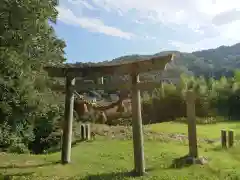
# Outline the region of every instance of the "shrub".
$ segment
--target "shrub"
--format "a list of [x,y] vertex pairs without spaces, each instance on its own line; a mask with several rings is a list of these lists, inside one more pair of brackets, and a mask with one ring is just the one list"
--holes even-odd
[[218,119],[214,117],[224,116],[230,119],[236,119],[240,117],[240,113],[238,109],[240,102],[240,83],[235,81],[234,79],[221,78],[220,80],[216,80],[212,79],[206,80],[202,77],[197,78],[193,77],[182,76],[179,85],[169,84],[163,83],[162,87],[154,90],[152,94],[148,93],[148,95],[144,94],[142,103],[143,117],[144,124],[153,123],[174,120],[182,117],[186,117],[186,109],[185,92],[190,89],[194,90],[196,95],[195,108],[196,112],[196,116],[207,120],[208,119],[210,124]]

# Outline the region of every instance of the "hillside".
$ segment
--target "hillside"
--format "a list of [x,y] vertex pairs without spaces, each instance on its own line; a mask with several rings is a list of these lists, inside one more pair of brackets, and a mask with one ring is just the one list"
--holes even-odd
[[[240,43],[230,46],[221,46],[215,49],[211,49],[193,52],[191,53],[187,53],[176,51],[165,51],[157,53],[153,55],[137,55],[137,54],[119,57],[110,61],[105,61],[97,64],[113,64],[140,60],[156,56],[169,54],[170,53],[174,53],[176,56],[174,61],[168,65],[167,71],[161,74],[158,71],[156,79],[162,75],[165,80],[166,79],[178,78],[180,74],[184,73],[198,76],[202,75],[206,77],[213,77],[218,78],[222,76],[232,76],[233,70],[240,68]],[[156,76],[156,71],[150,74],[144,74],[144,77],[153,75]],[[76,66],[82,65],[82,63],[75,63]],[[91,65],[96,63],[87,63]]]
[[[227,76],[231,76],[233,71],[237,68],[240,68],[240,43],[230,46],[221,46],[215,49],[211,49],[189,53],[180,52],[176,51],[168,51],[157,53],[152,56],[157,56],[166,54],[171,53],[175,53],[176,57],[174,61],[169,66],[166,73],[164,73],[166,77],[178,76],[182,72],[189,74],[193,74],[197,76],[202,75],[209,77],[214,77],[218,78],[223,75]],[[142,59],[152,57],[149,55],[134,55],[130,56],[125,56],[114,59],[112,62],[117,61],[121,62],[126,61],[132,61],[136,59]]]

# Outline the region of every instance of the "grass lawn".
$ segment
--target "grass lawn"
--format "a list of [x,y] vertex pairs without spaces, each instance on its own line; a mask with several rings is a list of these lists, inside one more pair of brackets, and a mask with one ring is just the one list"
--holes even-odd
[[[180,168],[171,168],[174,159],[181,157],[187,154],[188,150],[188,146],[184,143],[174,141],[162,142],[155,140],[145,140],[145,153],[146,167],[148,174],[143,178],[129,176],[129,172],[133,169],[133,154],[132,141],[128,140],[95,140],[97,141],[80,143],[72,149],[72,163],[64,166],[59,163],[60,153],[55,153],[47,155],[22,155],[8,154],[4,153],[0,154],[0,173],[7,179],[74,179],[84,180],[91,179],[104,179],[108,180],[121,179],[144,179],[148,180],[153,179],[174,179],[178,180],[180,179],[193,180],[197,179],[202,180],[207,179],[211,180],[218,179],[240,179],[240,147],[239,145],[227,150],[222,150],[215,144],[201,144],[199,151],[200,156],[206,157],[209,162],[204,165],[185,166]],[[238,133],[238,123],[232,123],[230,124],[224,123],[216,125],[206,125],[197,127],[199,136],[206,136],[212,138],[219,137],[221,127],[235,129]],[[164,123],[150,126],[156,131],[160,131],[170,133],[174,133],[178,132],[182,133],[186,132],[186,128],[183,124],[169,123]]]
[[[230,129],[234,130],[235,134],[240,134],[240,123],[236,122],[224,122],[222,123],[213,124],[203,125],[197,125],[197,135],[202,138],[206,138],[213,139],[218,138],[220,137],[221,129],[223,129],[230,130]],[[167,122],[165,123],[161,123],[149,125],[146,126],[155,132],[176,133],[180,133],[187,134],[188,131],[187,126],[186,124],[174,122]]]

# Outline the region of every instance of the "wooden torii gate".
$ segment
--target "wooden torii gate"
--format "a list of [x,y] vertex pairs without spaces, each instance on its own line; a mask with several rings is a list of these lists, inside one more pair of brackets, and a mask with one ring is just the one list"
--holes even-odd
[[141,111],[141,104],[140,89],[149,89],[158,86],[162,82],[140,82],[139,78],[139,74],[148,72],[153,71],[163,71],[165,67],[173,58],[173,54],[168,54],[170,55],[154,57],[149,59],[135,61],[133,62],[114,65],[107,65],[75,67],[47,67],[43,68],[48,72],[49,77],[58,77],[66,78],[66,85],[65,89],[66,93],[65,100],[65,113],[63,130],[62,147],[61,160],[62,164],[68,164],[71,160],[71,154],[72,132],[73,113],[74,99],[74,91],[78,89],[82,89],[82,87],[75,86],[75,77],[88,78],[90,77],[95,78],[100,77],[108,75],[122,75],[129,74],[131,77],[131,82],[124,84],[111,84],[103,85],[103,88],[108,87],[113,87],[119,89],[126,89],[130,88],[132,92],[132,129],[133,137],[134,159],[134,171],[136,175],[140,176],[144,175],[145,171],[144,151],[143,140],[142,122]]

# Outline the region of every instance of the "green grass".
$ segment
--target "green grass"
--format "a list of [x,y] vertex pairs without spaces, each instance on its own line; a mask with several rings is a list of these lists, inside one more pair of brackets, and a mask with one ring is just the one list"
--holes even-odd
[[[200,165],[187,166],[180,168],[171,168],[174,159],[181,157],[187,154],[188,150],[188,146],[183,143],[174,141],[162,142],[155,140],[145,140],[145,153],[146,167],[148,174],[144,177],[133,177],[129,176],[129,172],[133,169],[133,148],[132,141],[126,140],[122,141],[118,140],[98,140],[93,142],[87,142],[81,143],[72,149],[72,163],[67,165],[62,165],[59,163],[60,157],[60,153],[55,153],[47,155],[32,155],[0,154],[0,174],[7,176],[11,179],[70,179],[80,179],[84,180],[91,179],[104,179],[108,180],[121,179],[144,179],[148,180],[153,179],[181,179],[192,180],[199,179],[203,180],[226,179],[240,179],[240,147],[239,145],[227,150],[220,149],[218,144],[211,145],[207,144],[200,144],[199,154],[209,159],[208,164]],[[237,123],[230,124],[223,123],[215,125],[210,125],[198,126],[198,133],[202,136],[211,136],[211,138],[219,137],[219,132],[222,127],[234,129],[238,132]],[[154,130],[169,133],[186,133],[186,128],[183,124],[169,123],[164,123],[151,126]]]
[[[225,129],[228,130],[233,129],[236,134],[240,134],[240,123],[234,122],[224,122],[222,123],[213,124],[203,125],[197,125],[197,134],[199,137],[213,139],[218,138],[220,137],[221,129]],[[186,124],[174,122],[166,122],[168,123],[163,123],[148,125],[148,128],[155,132],[172,133],[180,133],[187,134],[188,131],[187,126]]]

